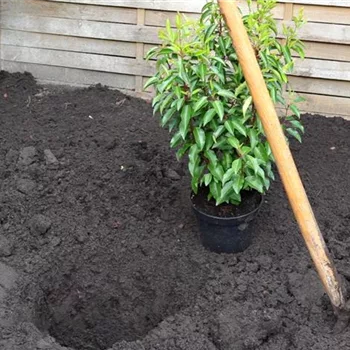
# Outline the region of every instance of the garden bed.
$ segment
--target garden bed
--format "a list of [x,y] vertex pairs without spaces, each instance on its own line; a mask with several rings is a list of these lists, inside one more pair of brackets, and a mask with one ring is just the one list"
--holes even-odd
[[[0,332],[0,350],[62,349],[66,346],[76,350],[166,350],[321,349],[350,349],[350,328],[338,335],[331,333],[335,321],[329,301],[323,291],[290,210],[279,179],[273,183],[254,227],[255,238],[251,247],[243,253],[232,255],[220,255],[204,250],[199,242],[197,228],[190,202],[190,186],[185,163],[176,163],[174,152],[168,149],[168,134],[159,127],[148,103],[102,87],[79,90],[39,87],[30,75],[1,73],[0,78]],[[321,228],[335,261],[347,284],[350,280],[350,180],[350,123],[342,119],[329,119],[319,116],[303,116],[306,133],[302,146],[292,142],[292,149]]]

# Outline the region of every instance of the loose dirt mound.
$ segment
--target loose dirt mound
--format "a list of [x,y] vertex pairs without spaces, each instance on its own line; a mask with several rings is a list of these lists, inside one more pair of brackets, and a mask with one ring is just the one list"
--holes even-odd
[[[185,164],[176,162],[174,152],[168,149],[168,134],[159,127],[148,103],[99,86],[83,90],[44,89],[36,85],[31,75],[0,73],[0,274],[0,350],[62,349],[68,347],[78,350],[154,350],[216,350],[270,349],[275,350],[306,349],[350,349],[350,329],[338,336],[331,333],[335,320],[329,302],[320,285],[278,180],[272,185],[255,226],[255,241],[247,251],[236,255],[219,255],[205,251],[198,242],[196,221],[190,206],[190,186]],[[337,266],[345,278],[350,279],[350,208],[349,204],[350,190],[349,175],[350,123],[341,119],[328,119],[318,116],[303,116],[306,132],[303,145],[292,144],[293,151],[316,214]]]

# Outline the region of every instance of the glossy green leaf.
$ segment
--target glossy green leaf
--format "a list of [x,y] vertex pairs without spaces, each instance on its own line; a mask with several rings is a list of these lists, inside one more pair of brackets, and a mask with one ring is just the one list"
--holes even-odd
[[219,199],[220,198],[221,186],[217,183],[214,181],[212,181],[209,186],[210,192],[215,199]]
[[181,159],[186,153],[191,146],[191,143],[187,143],[179,149],[176,153],[176,156],[178,161],[181,160]]
[[228,90],[220,90],[218,91],[218,95],[219,95],[226,98],[233,99],[235,98],[235,94]]
[[168,109],[166,113],[164,115],[161,120],[161,126],[164,127],[169,121],[172,117],[176,111],[176,109],[177,108],[173,107],[169,109]]
[[176,105],[177,111],[181,111],[180,110],[183,106],[185,102],[185,98],[182,98],[178,100],[177,103],[177,107]]
[[203,176],[203,181],[205,185],[206,186],[207,186],[211,183],[212,179],[212,174],[210,173],[208,173]]
[[239,194],[243,187],[245,181],[243,176],[236,176],[233,178],[233,182],[232,187],[236,194]]
[[242,108],[243,115],[245,118],[248,109],[250,106],[252,102],[252,98],[250,95],[245,101]]
[[240,144],[238,139],[234,137],[229,137],[227,140],[229,144],[233,147],[238,150],[240,149]]
[[286,131],[289,134],[299,141],[300,143],[302,142],[300,134],[298,133],[299,132],[291,128],[287,128]]
[[229,198],[233,191],[233,183],[234,182],[230,181],[224,185],[221,190],[220,194],[220,198],[218,199],[216,204],[218,205],[222,203],[227,202]]
[[230,168],[225,172],[225,173],[222,179],[222,183],[224,184],[230,180],[232,180],[232,178],[235,174],[235,173],[234,169]]
[[234,130],[237,130],[241,135],[246,136],[247,136],[246,131],[246,129],[241,123],[234,119],[230,119],[232,120],[227,120],[224,124],[226,129],[234,136],[235,134]]
[[234,174],[238,174],[241,171],[243,163],[241,158],[239,158],[234,161],[233,162],[231,168],[233,169],[234,173]]
[[195,140],[200,151],[203,150],[203,149],[205,145],[206,137],[205,133],[201,128],[197,127],[193,129],[193,134],[195,138]]
[[212,105],[219,117],[222,122],[224,115],[224,107],[221,101],[217,100],[213,102],[212,101]]
[[182,138],[180,132],[177,132],[172,138],[170,142],[171,149],[172,148],[173,148],[177,146],[182,140]]
[[143,88],[145,90],[149,87],[158,83],[159,79],[158,76],[153,76],[155,77],[151,77],[150,80],[149,78]]
[[248,134],[250,141],[250,145],[252,149],[254,149],[258,143],[259,139],[258,141],[258,135],[255,129],[252,128],[248,130]]
[[208,168],[210,172],[216,180],[221,181],[222,181],[224,175],[224,171],[222,166],[219,164],[215,165],[211,163],[208,166]]
[[304,133],[304,128],[300,122],[301,121],[295,120],[291,120],[290,122],[293,126],[294,127],[298,129],[303,133]]
[[255,176],[249,176],[245,178],[245,182],[249,187],[254,189],[261,193],[265,192],[264,191],[263,185],[259,177]]
[[220,125],[220,127],[219,125],[215,131],[214,130],[213,137],[214,141],[216,141],[220,135],[224,132],[225,128],[224,125]]
[[297,106],[293,104],[291,105],[290,106],[291,111],[295,114],[293,115],[296,115],[299,119],[300,117],[300,112]]
[[213,118],[216,114],[216,110],[213,108],[211,109],[209,109],[205,114],[203,118],[203,126],[206,126]]
[[212,165],[216,166],[218,160],[216,155],[214,151],[210,150],[209,150],[204,153],[205,157],[209,160],[210,164],[214,164]]
[[235,90],[234,95],[238,97],[247,87],[247,84],[245,80],[244,82],[239,85]]
[[187,134],[189,129],[189,125],[192,114],[192,109],[190,105],[185,105],[182,110],[181,115],[181,121],[179,126],[179,130],[182,137],[185,140]]
[[208,98],[207,96],[204,96],[200,98],[201,99],[197,101],[194,106],[194,112],[196,112],[200,109],[207,104]]

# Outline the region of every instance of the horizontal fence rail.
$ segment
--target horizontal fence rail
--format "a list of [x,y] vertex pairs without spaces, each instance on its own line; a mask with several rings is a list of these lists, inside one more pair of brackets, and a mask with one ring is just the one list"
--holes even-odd
[[[115,88],[131,91],[142,97],[150,97],[149,92],[143,91],[143,83],[156,71],[154,62],[146,62],[144,58],[147,51],[159,43],[158,33],[168,17],[173,24],[177,11],[186,12],[187,16],[197,18],[205,0],[180,1],[132,0],[1,0],[1,31],[0,35],[1,53],[1,68],[10,72],[21,71],[31,72],[40,82],[84,86],[100,83]],[[301,36],[306,45],[306,59],[297,61],[296,67],[290,80],[294,89],[307,98],[302,107],[304,112],[334,115],[350,116],[350,0],[285,0],[278,3],[273,13],[279,26],[288,21],[303,7],[308,22],[301,31]],[[246,1],[241,0],[239,4],[244,14],[247,10]]]

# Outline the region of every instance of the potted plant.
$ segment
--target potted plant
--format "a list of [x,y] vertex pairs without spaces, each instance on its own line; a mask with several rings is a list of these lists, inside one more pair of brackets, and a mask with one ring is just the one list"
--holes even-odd
[[[273,166],[274,159],[255,108],[224,21],[216,1],[210,1],[203,8],[199,20],[189,19],[178,13],[174,29],[168,19],[165,29],[160,32],[161,46],[151,49],[147,55],[148,59],[157,59],[155,75],[148,80],[144,88],[152,86],[156,89],[152,105],[155,113],[159,113],[161,126],[168,127],[172,135],[170,146],[177,149],[177,159],[188,154],[188,166],[191,176],[192,198],[193,208],[199,219],[201,239],[205,247],[217,252],[233,252],[242,251],[250,244],[251,234],[248,224],[256,215],[263,201],[263,194],[269,189],[270,180],[274,179]],[[245,25],[272,99],[277,104],[284,110],[281,122],[287,136],[293,136],[301,142],[301,135],[304,130],[299,120],[300,114],[297,104],[303,100],[294,94],[288,83],[288,75],[293,69],[296,56],[304,58],[304,46],[298,37],[298,30],[304,23],[302,11],[295,17],[289,26],[283,25],[281,40],[278,36],[277,24],[272,15],[272,11],[276,4],[276,0],[247,0],[249,13],[243,17]]]

